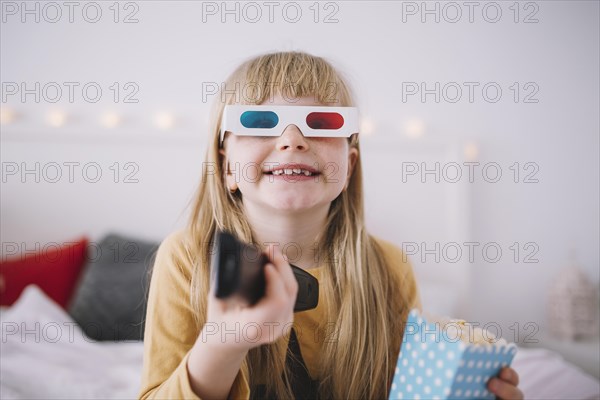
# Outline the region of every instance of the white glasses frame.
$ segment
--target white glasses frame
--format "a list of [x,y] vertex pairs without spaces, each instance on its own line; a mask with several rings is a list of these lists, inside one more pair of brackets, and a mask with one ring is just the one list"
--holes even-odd
[[[353,134],[359,132],[358,115],[358,109],[354,107],[301,106],[279,106],[257,105],[225,105],[221,120],[220,131],[220,144],[222,144],[226,130],[238,136],[280,136],[287,127],[292,124],[297,126],[301,131],[305,137],[349,137]],[[276,126],[272,128],[248,128],[242,125],[241,120],[242,114],[248,111],[271,111],[277,114],[279,120]],[[343,126],[338,129],[313,129],[308,126],[306,122],[306,117],[312,112],[318,112],[337,113],[341,115],[344,121]]]

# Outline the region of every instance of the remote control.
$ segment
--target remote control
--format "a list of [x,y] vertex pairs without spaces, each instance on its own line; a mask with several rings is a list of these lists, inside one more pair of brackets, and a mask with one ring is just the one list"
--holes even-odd
[[[215,239],[215,250],[212,260],[212,266],[216,287],[215,294],[217,298],[225,299],[236,296],[245,301],[250,305],[254,304],[264,296],[265,286],[264,267],[269,261],[268,257],[254,245],[243,243],[230,233],[218,230]],[[294,312],[306,311],[317,307],[319,291],[318,280],[312,275],[300,268],[290,264],[299,286]]]

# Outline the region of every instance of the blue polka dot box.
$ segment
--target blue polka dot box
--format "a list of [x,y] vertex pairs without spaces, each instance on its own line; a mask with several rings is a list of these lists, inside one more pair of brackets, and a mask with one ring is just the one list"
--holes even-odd
[[517,350],[515,343],[502,342],[481,344],[462,341],[460,334],[451,335],[451,329],[442,330],[434,323],[428,323],[419,313],[415,308],[409,313],[389,398],[390,399],[495,399],[495,394],[487,390],[486,385],[490,378],[498,375],[502,367],[510,365]]

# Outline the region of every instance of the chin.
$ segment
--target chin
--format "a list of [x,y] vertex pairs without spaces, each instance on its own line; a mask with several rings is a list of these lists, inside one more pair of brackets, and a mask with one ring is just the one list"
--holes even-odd
[[286,195],[278,195],[271,196],[264,202],[270,207],[282,211],[298,211],[307,210],[319,206],[320,202],[316,199],[311,196],[311,198],[302,197],[297,195],[288,194]]

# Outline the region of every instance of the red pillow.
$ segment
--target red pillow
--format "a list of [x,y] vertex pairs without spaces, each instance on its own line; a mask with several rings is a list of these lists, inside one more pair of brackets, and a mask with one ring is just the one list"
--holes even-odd
[[0,264],[0,306],[10,306],[17,300],[25,287],[30,284],[36,284],[51,298],[66,310],[85,262],[88,238],[83,237],[74,242],[48,244],[37,253],[18,256],[5,260],[3,255]]

